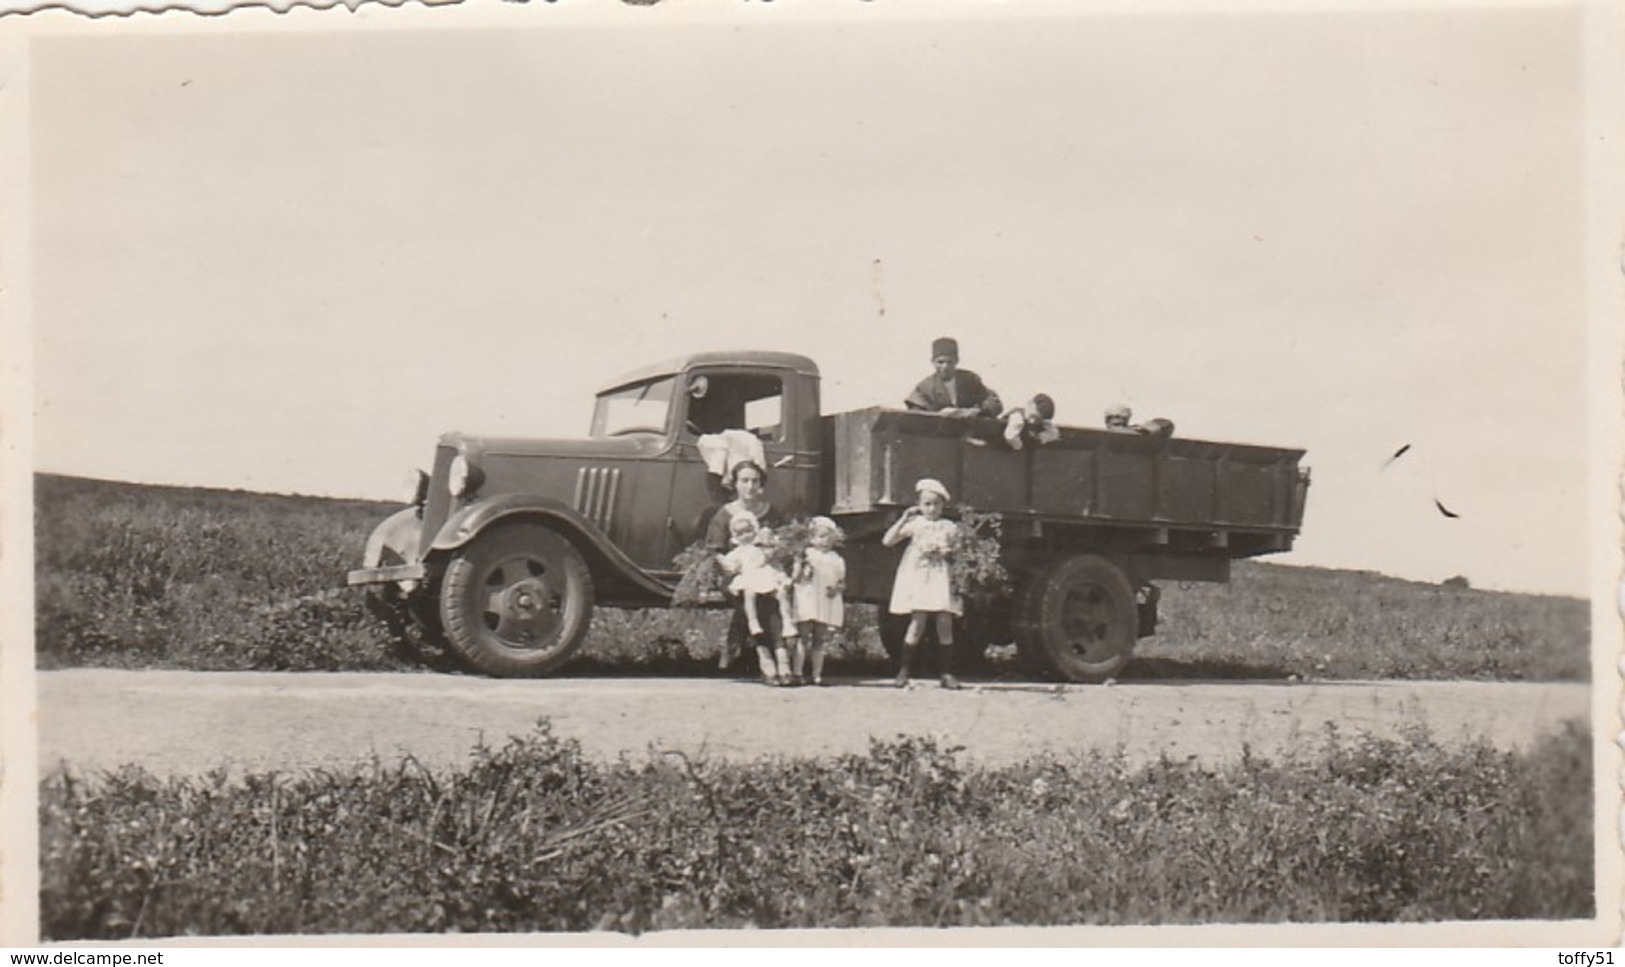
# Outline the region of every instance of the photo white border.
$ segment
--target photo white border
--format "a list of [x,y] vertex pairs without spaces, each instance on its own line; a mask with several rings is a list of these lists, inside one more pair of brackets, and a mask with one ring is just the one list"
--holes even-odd
[[[1591,557],[1598,916],[1583,922],[1502,921],[1453,924],[1361,924],[865,931],[701,931],[644,935],[324,936],[138,941],[143,947],[519,946],[664,947],[743,946],[1043,946],[1066,945],[1201,947],[1531,946],[1576,947],[1620,946],[1622,889],[1620,846],[1620,662],[1625,585],[1621,584],[1621,454],[1625,454],[1623,364],[1625,356],[1625,91],[1625,20],[1619,3],[1382,3],[1385,10],[1579,6],[1585,13],[1589,438],[1594,459],[1587,479],[1594,533]],[[619,21],[644,26],[720,18],[971,17],[1047,8],[1059,15],[1077,8],[1066,3],[959,3],[943,8],[920,3],[694,2],[671,0],[652,8],[586,2],[498,4],[467,0],[455,6],[301,10],[285,15],[250,8],[213,21],[186,14],[140,15],[124,21],[88,20],[63,12],[0,18],[0,293],[0,573],[6,598],[0,612],[0,684],[9,700],[0,704],[0,738],[3,742],[3,870],[0,876],[0,944],[23,947],[38,944],[36,726],[32,645],[32,415],[28,148],[30,44],[36,37],[91,34],[194,33],[222,30],[283,31],[380,29],[451,30]],[[1343,9],[1350,5],[1261,0],[1226,10]],[[1134,6],[1135,12],[1213,9],[1215,5],[1154,0]]]

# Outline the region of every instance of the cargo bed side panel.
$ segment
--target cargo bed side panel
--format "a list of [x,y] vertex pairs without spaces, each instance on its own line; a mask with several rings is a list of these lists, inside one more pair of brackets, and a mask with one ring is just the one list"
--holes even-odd
[[[1103,430],[1067,428],[1056,443],[1013,451],[998,438],[994,421],[966,421],[926,414],[870,409],[833,416],[836,471],[832,508],[837,513],[861,513],[904,506],[913,500],[913,484],[923,476],[940,480],[959,502],[981,510],[1095,524],[1229,528],[1295,532],[1301,522],[1297,467],[1302,451],[1172,438],[1164,440]],[[972,436],[987,441],[979,446],[967,440]]]

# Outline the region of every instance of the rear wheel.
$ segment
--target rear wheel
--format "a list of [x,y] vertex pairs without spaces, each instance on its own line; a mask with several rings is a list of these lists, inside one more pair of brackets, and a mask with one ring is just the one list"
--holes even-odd
[[1107,559],[1092,555],[1079,555],[1058,560],[1037,572],[1022,590],[1016,606],[1017,643],[1023,659],[1036,670],[1050,677],[1079,682],[1101,682],[1117,674],[1131,657],[1139,624],[1134,588],[1122,570]]
[[513,677],[545,675],[563,665],[579,650],[589,626],[593,607],[592,578],[581,556],[570,541],[551,528],[539,524],[521,523],[500,526],[478,537],[453,558],[446,569],[439,593],[442,624],[449,644],[476,669],[491,675]]

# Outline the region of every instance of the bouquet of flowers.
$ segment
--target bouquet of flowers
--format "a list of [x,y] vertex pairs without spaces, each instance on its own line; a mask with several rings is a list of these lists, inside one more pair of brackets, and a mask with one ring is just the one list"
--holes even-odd
[[[702,606],[723,600],[730,578],[721,566],[718,554],[700,541],[682,550],[674,559],[674,567],[682,573],[673,595],[673,605],[691,607]],[[758,529],[756,543],[765,552],[768,564],[795,580],[805,563],[805,552],[809,546],[812,530],[809,518],[800,518],[778,527]]]
[[722,568],[718,555],[701,541],[697,541],[679,553],[674,559],[674,565],[682,574],[673,594],[673,604],[682,607],[696,607],[721,601],[728,583],[728,576]]
[[961,596],[980,595],[998,596],[1009,592],[1009,576],[1001,561],[1000,538],[1002,534],[1002,524],[998,514],[981,512],[962,505],[958,510],[953,532],[945,546],[926,549],[921,555],[926,561],[946,562],[950,569],[950,581],[954,593]]
[[805,551],[810,545],[811,528],[808,519],[800,518],[771,530],[763,546],[769,565],[783,572],[793,581],[797,578],[805,560]]

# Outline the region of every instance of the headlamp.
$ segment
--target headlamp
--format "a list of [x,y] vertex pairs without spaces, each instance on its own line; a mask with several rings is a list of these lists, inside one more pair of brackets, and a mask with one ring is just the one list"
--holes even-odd
[[448,489],[453,496],[464,498],[471,496],[478,488],[483,481],[483,474],[464,455],[460,454],[453,459],[448,472]]

